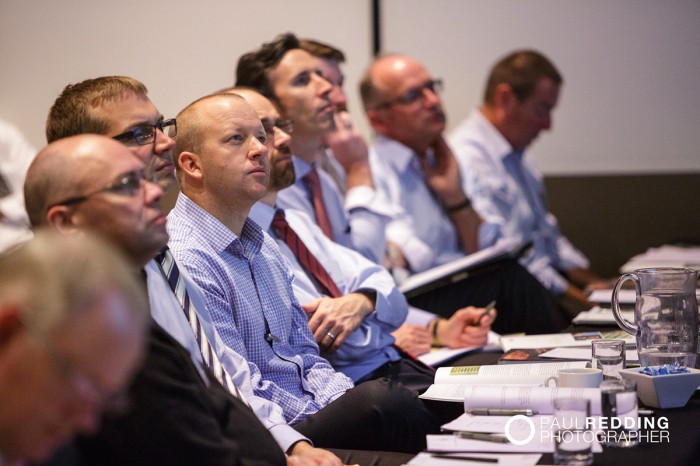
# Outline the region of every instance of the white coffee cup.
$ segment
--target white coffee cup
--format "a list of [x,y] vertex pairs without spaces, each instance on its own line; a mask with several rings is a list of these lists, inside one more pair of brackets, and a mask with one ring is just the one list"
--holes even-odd
[[603,374],[601,369],[593,368],[566,368],[557,371],[557,376],[552,376],[547,378],[544,385],[549,387],[552,380],[554,382],[554,386],[561,387],[594,388],[598,388],[603,379]]

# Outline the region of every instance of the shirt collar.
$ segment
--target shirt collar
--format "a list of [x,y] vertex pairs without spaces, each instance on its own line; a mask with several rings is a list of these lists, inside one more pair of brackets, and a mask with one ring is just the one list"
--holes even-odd
[[[401,172],[406,172],[417,157],[417,156],[413,150],[399,142],[383,135],[377,135],[373,144],[377,153],[381,158]],[[388,154],[392,154],[389,158]]]
[[256,222],[264,231],[269,231],[276,210],[275,207],[269,205],[262,202],[256,202],[251,209],[249,218]]
[[299,157],[293,154],[292,161],[294,166],[295,172],[295,177],[296,181],[301,180],[307,174],[314,169],[314,165],[306,162]]
[[498,130],[483,114],[480,110],[475,109],[472,115],[476,122],[476,126],[481,130],[481,133],[485,135],[484,142],[488,149],[488,153],[496,154],[497,157],[504,159],[512,154],[522,155],[522,151],[515,152],[510,144],[504,136]]
[[191,223],[197,224],[197,230],[201,232],[207,232],[207,235],[201,235],[204,241],[208,243],[217,253],[222,253],[227,250],[238,251],[243,247],[247,252],[254,253],[259,251],[262,245],[263,238],[260,226],[249,218],[247,218],[242,230],[240,238],[221,222],[182,193],[179,193],[176,204],[176,208],[184,217],[189,219]]

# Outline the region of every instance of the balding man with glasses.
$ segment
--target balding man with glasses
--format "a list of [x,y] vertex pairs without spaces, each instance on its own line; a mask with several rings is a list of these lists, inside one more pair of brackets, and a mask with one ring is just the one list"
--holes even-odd
[[[370,149],[369,157],[376,189],[393,203],[399,211],[388,224],[386,234],[394,267],[404,267],[412,273],[421,272],[458,259],[488,245],[496,226],[482,220],[463,190],[458,164],[443,135],[446,125],[446,117],[439,94],[443,82],[433,77],[423,65],[411,57],[396,54],[379,57],[367,68],[360,85],[360,92],[367,117],[377,135]],[[467,280],[448,285],[409,300],[411,304],[447,317],[452,310],[469,305],[483,306],[495,298],[500,315],[492,328],[499,333],[521,332],[542,333],[561,330],[569,322],[563,311],[545,289],[514,260],[504,260],[495,268],[472,274]]]

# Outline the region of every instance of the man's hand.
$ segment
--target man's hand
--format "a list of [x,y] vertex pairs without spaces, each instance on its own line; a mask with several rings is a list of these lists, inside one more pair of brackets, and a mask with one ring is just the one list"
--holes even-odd
[[405,323],[391,334],[394,336],[396,345],[406,352],[414,356],[419,356],[430,351],[432,342],[432,338],[428,328],[424,326]]
[[485,308],[477,308],[470,306],[458,310],[448,319],[439,319],[435,325],[437,325],[437,339],[443,345],[452,348],[461,348],[475,346],[484,346],[487,341],[488,332],[496,317],[496,309],[491,309],[488,314],[484,315]]
[[332,151],[334,157],[344,169],[346,177],[346,189],[362,185],[373,186],[373,184],[368,157],[368,147],[366,142],[360,133],[354,126],[348,113],[344,112],[336,112],[334,116],[334,128],[326,132],[323,137],[325,145]]
[[309,326],[321,350],[328,352],[334,352],[341,346],[348,336],[358,328],[365,317],[374,310],[374,303],[367,295],[360,293],[352,293],[338,298],[321,298],[302,305],[305,312],[310,315]]
[[443,137],[439,136],[433,145],[434,163],[432,167],[428,162],[427,157],[419,157],[426,181],[431,190],[436,193],[444,205],[449,206],[457,205],[465,200],[466,196],[462,190],[460,170],[455,157]]
[[421,166],[425,176],[426,182],[430,188],[439,198],[457,232],[460,243],[464,252],[470,254],[478,250],[478,233],[482,220],[478,213],[469,204],[469,200],[462,188],[460,171],[456,158],[441,135],[432,145],[435,161],[432,167],[428,162],[427,157],[420,157]]
[[296,443],[290,448],[288,452],[290,456],[287,457],[287,466],[343,466],[342,461],[330,451],[314,447],[304,440]]

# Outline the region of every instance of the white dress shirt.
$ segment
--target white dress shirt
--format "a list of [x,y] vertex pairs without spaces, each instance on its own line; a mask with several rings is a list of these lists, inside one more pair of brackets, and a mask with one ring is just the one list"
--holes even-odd
[[[395,140],[380,135],[375,138],[370,149],[370,163],[377,190],[398,208],[396,214],[389,223],[386,230],[387,239],[397,244],[410,266],[411,272],[419,272],[460,258],[465,255],[460,246],[455,228],[438,200],[427,184],[417,156],[414,151]],[[479,229],[479,243],[490,236],[489,226],[483,223]]]
[[0,253],[31,237],[31,231],[29,221],[25,209],[23,191],[24,182],[28,168],[36,155],[36,151],[29,143],[21,132],[13,125],[0,119],[0,194]]
[[[395,339],[390,334],[404,322],[407,312],[407,304],[404,297],[397,288],[390,274],[382,267],[370,261],[355,251],[344,247],[327,238],[311,218],[303,212],[293,209],[285,209],[285,219],[311,253],[322,265],[344,295],[360,290],[376,290],[375,310],[365,318],[359,328],[349,336],[340,348],[334,354],[323,354],[336,369],[344,373],[354,381],[360,380],[387,362],[399,360],[398,352],[391,346]],[[270,232],[275,239],[283,255],[294,273],[293,290],[300,303],[307,303],[324,296],[318,290],[285,242]],[[276,209],[258,201],[251,210],[249,217],[268,232]]]
[[589,268],[589,260],[560,233],[557,219],[548,210],[542,176],[526,153],[514,151],[506,139],[483,115],[477,108],[450,134],[449,141],[460,166],[464,190],[471,200],[478,213],[488,222],[498,227],[489,244],[482,245],[487,247],[503,237],[523,242],[532,242],[533,247],[530,253],[522,258],[522,263],[546,287],[556,294],[564,293],[568,281],[557,271],[567,271],[576,267]]
[[[392,211],[372,187],[364,186],[352,187],[344,195],[340,192],[337,184],[328,172],[317,168],[319,175],[324,202],[333,231],[333,240],[344,246],[355,250],[375,263],[382,264],[386,250],[385,227]],[[283,209],[291,208],[304,212],[316,223],[316,217],[309,191],[302,178],[315,167],[305,162],[300,158],[294,155],[293,160],[296,176],[294,185],[280,191],[278,195],[278,205]]]

